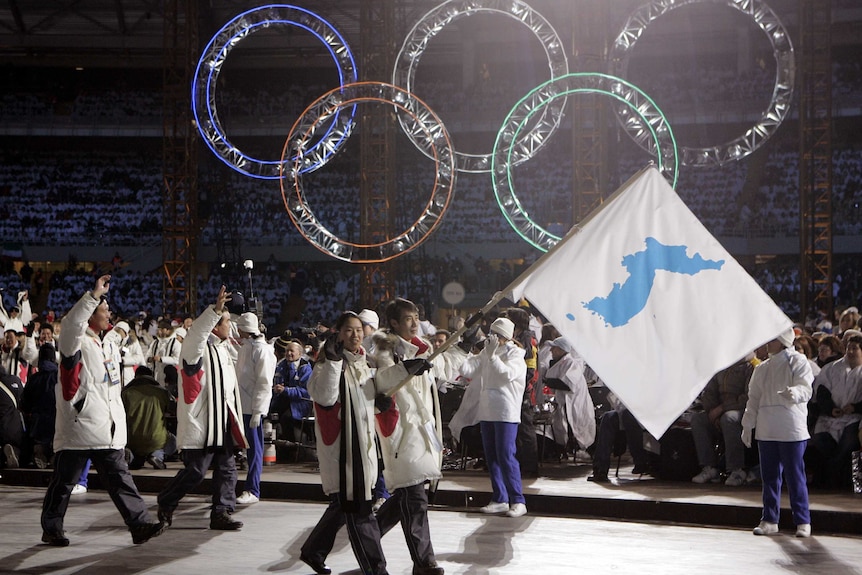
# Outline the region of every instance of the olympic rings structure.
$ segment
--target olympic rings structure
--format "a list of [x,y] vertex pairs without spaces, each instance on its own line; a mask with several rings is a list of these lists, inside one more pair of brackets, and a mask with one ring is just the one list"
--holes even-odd
[[[570,73],[560,37],[546,19],[521,0],[447,0],[421,17],[406,37],[397,56],[391,84],[380,82],[357,82],[356,62],[344,38],[331,24],[310,11],[290,5],[272,4],[241,13],[220,29],[208,43],[198,63],[192,86],[192,107],[197,127],[211,151],[229,167],[253,178],[279,179],[284,205],[294,225],[311,244],[331,257],[354,263],[374,263],[386,261],[414,250],[439,226],[453,196],[456,172],[490,173],[497,202],[507,221],[521,238],[544,252],[560,240],[531,219],[516,195],[512,179],[512,168],[532,158],[548,141],[560,125],[568,96],[583,93],[605,95],[616,101],[617,121],[634,142],[655,157],[660,171],[675,186],[680,166],[719,166],[748,156],[771,136],[789,113],[795,78],[794,54],[788,33],[774,12],[761,0],[651,0],[631,14],[615,40],[609,62],[610,73]],[[757,122],[742,135],[726,143],[704,148],[678,147],[668,121],[651,97],[625,79],[631,54],[650,23],[673,10],[683,6],[708,3],[731,7],[750,17],[770,41],[776,61],[776,78],[770,104]],[[523,23],[542,44],[552,78],[526,94],[507,115],[490,154],[465,154],[455,151],[447,129],[436,113],[413,93],[416,68],[429,43],[448,23],[481,12],[502,14]],[[304,195],[302,177],[324,166],[352,134],[357,104],[391,105],[406,136],[427,157],[435,162],[436,176],[431,195],[421,214],[408,228],[386,242],[365,245],[338,238],[317,220]],[[229,140],[220,123],[216,106],[216,83],[225,60],[232,49],[252,33],[273,26],[297,26],[309,32],[325,44],[337,68],[340,86],[317,98],[292,125],[279,160],[260,160],[243,153]]]
[[[252,33],[275,26],[293,26],[305,29],[325,44],[336,65],[340,84],[354,82],[358,79],[354,58],[346,42],[338,31],[329,23],[310,11],[290,5],[267,5],[241,13],[226,24],[216,33],[205,48],[196,68],[192,89],[192,107],[197,127],[211,151],[228,166],[248,176],[263,179],[277,179],[281,170],[281,162],[260,160],[247,155],[230,142],[221,125],[216,108],[216,87],[219,74],[231,50]],[[344,142],[344,134],[337,135],[329,131],[317,145],[328,149],[330,154],[334,154]],[[315,169],[320,166],[310,166],[306,169]]]
[[546,251],[560,240],[559,236],[550,233],[532,220],[517,198],[512,180],[512,168],[520,158],[531,157],[535,151],[525,146],[519,136],[530,117],[555,100],[571,94],[589,93],[606,95],[618,101],[625,109],[625,121],[628,132],[636,134],[636,141],[656,156],[658,168],[674,187],[677,179],[678,161],[677,146],[670,126],[661,111],[644,92],[624,80],[609,75],[593,73],[575,73],[548,81],[532,90],[510,111],[497,135],[492,160],[492,174],[495,196],[499,206],[508,222],[523,239],[541,251]]
[[[559,36],[547,20],[521,0],[448,0],[425,14],[409,32],[397,56],[391,84],[406,87],[408,92],[413,92],[416,68],[430,41],[447,25],[463,17],[483,12],[502,14],[524,24],[542,44],[552,78],[568,74],[568,62]],[[559,126],[566,102],[564,98],[543,109],[542,115],[521,139],[533,141],[531,148],[536,150],[544,144]],[[490,154],[469,154],[456,152],[459,171],[477,173],[490,171]],[[402,123],[402,127],[407,135],[422,152],[428,155],[428,150],[419,145],[414,134],[409,130],[409,126]],[[517,159],[519,163],[528,160],[527,156]]]
[[[682,164],[688,166],[723,165],[731,161],[739,160],[749,155],[762,145],[777,129],[789,112],[794,87],[795,71],[794,53],[789,34],[773,11],[761,0],[653,0],[637,10],[631,15],[614,42],[611,57],[611,74],[625,78],[632,50],[650,23],[671,11],[687,5],[707,3],[723,5],[737,10],[751,17],[756,25],[764,32],[771,44],[776,62],[776,76],[771,101],[759,120],[741,135],[730,141],[710,147],[682,147]],[[622,126],[628,133],[624,120]]]
[[[282,194],[289,216],[303,236],[315,247],[334,258],[355,263],[380,263],[394,258],[418,247],[439,225],[452,197],[456,175],[454,151],[448,132],[442,122],[426,104],[404,89],[393,85],[377,82],[359,82],[331,90],[319,98],[306,109],[291,129],[282,153],[283,160],[290,154],[294,154],[291,168],[282,174],[281,183]],[[400,121],[410,123],[411,133],[422,136],[421,146],[430,150],[436,169],[435,181],[430,198],[418,219],[404,231],[388,241],[374,244],[358,244],[338,238],[319,222],[303,197],[302,176],[308,167],[326,162],[325,151],[315,148],[305,151],[318,128],[330,121],[336,123],[335,132],[348,136],[351,121],[337,114],[343,108],[370,102],[394,105]]]

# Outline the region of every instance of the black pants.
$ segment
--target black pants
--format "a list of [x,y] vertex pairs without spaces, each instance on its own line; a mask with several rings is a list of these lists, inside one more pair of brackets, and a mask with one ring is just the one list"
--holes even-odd
[[88,459],[90,459],[110,497],[121,514],[127,526],[131,527],[151,522],[146,504],[138,492],[125,460],[123,450],[103,449],[105,450],[62,450],[55,454],[54,471],[45,495],[41,517],[41,523],[43,531],[54,534],[62,532],[64,519],[72,489],[79,479]]
[[525,398],[521,407],[521,418],[516,439],[516,457],[519,462],[522,475],[530,475],[534,476],[538,475],[538,456],[536,432],[535,426],[533,421],[534,411],[532,404]]
[[430,538],[430,531],[427,511],[428,503],[427,494],[424,483],[412,486],[398,488],[393,491],[391,496],[381,507],[377,513],[377,522],[379,526],[380,533],[384,535],[400,521],[412,560],[415,567],[426,567],[436,565],[436,560]]
[[235,510],[236,502],[236,494],[237,472],[233,450],[230,446],[215,450],[193,449],[183,449],[182,456],[184,466],[158,495],[158,503],[160,507],[165,507],[172,510],[176,508],[182,498],[202,482],[211,463],[215,463],[212,478],[213,483],[212,510],[213,514],[226,512],[231,513]]
[[343,513],[338,500],[338,494],[332,494],[330,503],[319,521],[301,548],[301,552],[305,556],[323,563],[331,551],[338,531],[346,524],[352,548],[363,575],[387,575],[386,562],[380,541],[381,533],[374,515],[371,510],[372,501],[362,502],[357,513]]

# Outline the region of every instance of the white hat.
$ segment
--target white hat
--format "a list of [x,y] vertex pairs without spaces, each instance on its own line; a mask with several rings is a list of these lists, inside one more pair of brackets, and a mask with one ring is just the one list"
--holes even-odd
[[776,336],[776,338],[785,348],[793,347],[796,336],[795,331],[791,328]]
[[174,334],[175,336],[185,338],[187,334],[187,330],[182,327],[180,327],[175,330]]
[[498,318],[490,325],[490,331],[509,339],[513,339],[514,327],[513,322],[507,318]]
[[557,337],[551,342],[551,346],[556,347],[562,350],[566,353],[570,353],[573,349],[570,343],[563,337]]
[[260,335],[259,326],[259,321],[256,315],[251,312],[246,312],[242,314],[237,322],[237,327],[240,331],[255,335]]
[[114,327],[114,329],[118,329],[123,331],[128,335],[130,332],[130,328],[128,323],[124,321],[119,321]]
[[23,322],[18,318],[9,318],[4,327],[4,333],[10,331],[17,333],[26,333],[26,331]]
[[368,309],[363,309],[358,315],[363,325],[368,325],[377,330],[379,326],[379,317],[377,313],[372,310]]

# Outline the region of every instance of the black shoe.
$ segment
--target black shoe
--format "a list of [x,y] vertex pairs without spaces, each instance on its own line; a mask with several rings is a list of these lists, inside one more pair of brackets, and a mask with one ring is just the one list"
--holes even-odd
[[314,572],[320,575],[328,575],[331,573],[331,569],[322,561],[317,559],[312,558],[304,554],[301,554],[299,559],[305,563],[314,570]]
[[225,530],[223,531],[239,530],[243,527],[243,523],[232,519],[229,513],[222,512],[220,513],[215,513],[211,515],[210,524],[210,529],[215,530]]
[[166,528],[166,524],[161,521],[154,523],[145,523],[131,527],[130,530],[134,544],[141,544],[163,533]]
[[587,477],[587,481],[599,483],[609,483],[610,481],[606,474],[599,474],[595,473],[592,475]]
[[635,465],[631,473],[635,475],[652,475],[653,473],[652,468],[648,465]]
[[444,569],[435,563],[424,566],[414,566],[412,571],[413,575],[444,575]]
[[152,456],[148,456],[147,461],[153,468],[157,470],[161,470],[166,469],[166,465],[163,461]]
[[164,506],[159,506],[158,509],[157,514],[159,521],[164,523],[168,526],[172,526],[173,514],[174,510]]
[[53,533],[43,532],[41,539],[41,541],[49,545],[59,547],[64,547],[70,545],[70,540],[64,535],[66,534],[62,531],[57,533]]

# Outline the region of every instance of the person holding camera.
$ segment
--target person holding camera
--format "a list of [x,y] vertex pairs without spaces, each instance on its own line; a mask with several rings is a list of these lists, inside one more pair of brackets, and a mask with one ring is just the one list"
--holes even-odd
[[193,323],[182,346],[181,360],[182,364],[177,413],[178,418],[177,447],[181,449],[184,466],[158,495],[158,516],[168,525],[172,524],[174,511],[183,497],[202,482],[209,467],[213,465],[213,504],[210,517],[210,530],[240,530],[244,524],[231,518],[231,514],[235,511],[237,474],[234,450],[248,448],[241,415],[240,392],[234,365],[229,349],[231,328],[230,314],[226,308],[229,297],[223,285],[213,305],[209,306]]

